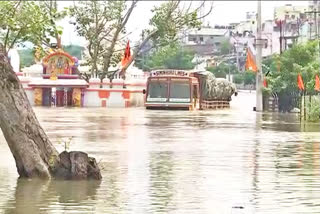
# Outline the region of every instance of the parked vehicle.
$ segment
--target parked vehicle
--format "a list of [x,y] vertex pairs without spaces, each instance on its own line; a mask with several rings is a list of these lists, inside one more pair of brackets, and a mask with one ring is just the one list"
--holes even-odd
[[231,83],[224,79],[216,78],[209,72],[201,72],[178,70],[154,70],[148,78],[147,83],[147,89],[143,92],[146,94],[145,105],[147,109],[184,109],[191,110],[198,109],[221,108],[228,108],[231,97],[236,91],[234,84]]

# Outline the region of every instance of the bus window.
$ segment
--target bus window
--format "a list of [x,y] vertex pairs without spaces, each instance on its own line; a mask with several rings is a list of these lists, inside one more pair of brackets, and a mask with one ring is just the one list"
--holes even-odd
[[170,94],[169,101],[172,102],[177,102],[186,103],[190,102],[190,85],[189,81],[171,81],[170,86]]
[[167,100],[168,87],[168,83],[163,81],[153,81],[149,82],[148,92],[147,101],[156,102],[166,102]]

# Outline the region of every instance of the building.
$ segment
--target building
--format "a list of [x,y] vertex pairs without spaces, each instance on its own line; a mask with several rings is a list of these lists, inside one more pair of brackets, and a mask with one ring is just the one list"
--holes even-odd
[[17,73],[26,93],[31,105],[35,106],[68,107],[119,107],[142,106],[144,105],[144,97],[143,90],[146,86],[146,78],[141,71],[137,71],[131,68],[129,70],[126,81],[119,78],[113,80],[111,83],[107,77],[102,81],[98,78],[92,78],[87,82],[79,77],[77,70],[78,64],[78,60],[62,50],[58,49],[47,56],[42,60],[42,64],[40,63],[24,69],[22,73]]
[[314,1],[309,1],[308,7],[308,11],[306,12],[308,25],[308,39],[317,39],[319,38],[320,24],[319,14],[320,10],[320,2],[316,0],[312,0]]
[[245,37],[248,36],[252,36],[253,33],[255,33],[257,27],[256,22],[256,12],[246,12],[246,20],[240,22],[236,24],[232,24],[234,25],[233,30],[232,29],[233,34],[236,34],[236,36],[241,36]]
[[214,27],[208,26],[203,27],[200,29],[193,29],[185,31],[182,39],[182,43],[186,46],[193,50],[199,55],[212,55],[215,53],[219,52],[221,45],[223,41],[228,40],[230,33],[232,29],[232,26],[223,26],[215,25]]
[[281,20],[292,21],[300,19],[305,19],[306,17],[305,11],[306,13],[308,10],[308,6],[294,6],[290,4],[286,4],[286,5],[278,7],[275,7],[274,12],[274,20]]
[[[306,41],[307,37],[307,32],[310,28],[308,26],[308,20],[306,14],[308,7],[306,6],[299,6],[286,5],[279,7],[274,8],[274,20],[265,20],[262,24],[262,38],[264,41],[264,45],[262,51],[262,56],[266,57],[276,53],[278,54],[291,47],[294,43]],[[233,45],[236,53],[239,70],[243,70],[245,58],[244,49],[250,47],[255,52],[255,42],[257,25],[255,13],[251,12],[247,12],[246,20],[238,23],[234,28],[230,41]]]

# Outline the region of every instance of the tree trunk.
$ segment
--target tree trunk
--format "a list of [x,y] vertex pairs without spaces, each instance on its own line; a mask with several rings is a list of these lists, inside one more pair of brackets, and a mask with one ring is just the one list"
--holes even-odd
[[[52,144],[40,125],[30,104],[23,88],[18,78],[12,69],[11,65],[8,63],[8,59],[1,47],[0,48],[0,127],[2,131],[15,160],[18,173],[19,173],[20,177],[39,177],[44,178],[57,177],[66,179],[70,178],[72,179],[77,178],[78,173],[82,174],[78,178],[90,178],[101,179],[101,175],[98,167],[94,159],[90,158],[75,158],[76,154],[68,155],[73,157],[72,166],[66,168],[65,160],[67,163],[69,160],[65,158],[60,158],[61,156]],[[64,175],[57,173],[61,171],[62,168],[66,170]],[[83,156],[85,153],[75,152]],[[87,169],[85,173],[83,169],[83,165]],[[73,170],[79,168],[80,165],[81,171]]]

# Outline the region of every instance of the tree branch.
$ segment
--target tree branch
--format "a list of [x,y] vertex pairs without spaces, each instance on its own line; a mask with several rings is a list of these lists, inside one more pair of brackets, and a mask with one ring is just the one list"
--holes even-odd
[[124,77],[125,73],[127,69],[132,63],[136,57],[139,53],[140,51],[146,44],[158,31],[158,29],[157,29],[153,31],[143,40],[143,41],[136,49],[128,62],[122,69],[120,75]]
[[124,19],[122,23],[119,25],[118,26],[114,35],[113,36],[111,43],[104,57],[103,71],[107,71],[109,67],[111,62],[111,58],[114,52],[114,48],[118,39],[119,35],[121,31],[124,27],[128,21],[130,16],[131,16],[132,12],[138,1],[133,1],[127,13],[126,14]]

